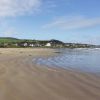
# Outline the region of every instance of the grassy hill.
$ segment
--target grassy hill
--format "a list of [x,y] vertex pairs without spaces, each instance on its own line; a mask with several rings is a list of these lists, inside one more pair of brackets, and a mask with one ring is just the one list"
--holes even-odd
[[0,43],[13,43],[26,42],[24,41],[28,42],[32,42],[36,40],[23,39],[19,39],[10,37],[0,37]]
[[15,42],[19,42],[22,41],[16,38],[6,37],[0,37],[0,43],[10,43]]

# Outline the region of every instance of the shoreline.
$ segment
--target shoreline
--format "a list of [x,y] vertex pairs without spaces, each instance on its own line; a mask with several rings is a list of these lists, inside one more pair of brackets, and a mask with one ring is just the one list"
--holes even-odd
[[79,72],[72,70],[65,70],[61,68],[50,68],[43,66],[36,66],[32,61],[33,57],[43,57],[54,56],[55,54],[55,50],[47,49],[26,49],[22,48],[16,49],[9,48],[7,49],[0,49],[0,100],[44,100],[99,100],[100,98],[100,77],[93,74],[87,73]]

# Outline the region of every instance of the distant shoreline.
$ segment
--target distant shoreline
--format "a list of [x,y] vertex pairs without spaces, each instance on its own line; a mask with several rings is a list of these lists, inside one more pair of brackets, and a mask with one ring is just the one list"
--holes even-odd
[[38,47],[42,48],[40,47],[45,48],[96,48],[96,47],[100,48],[100,45],[95,45],[83,43],[66,43],[59,40],[52,39],[50,40],[38,40],[32,39],[34,40],[30,39],[20,39],[9,37],[0,37],[0,47],[3,48],[23,48],[21,47],[30,48],[28,47],[35,48],[37,47],[40,48]]

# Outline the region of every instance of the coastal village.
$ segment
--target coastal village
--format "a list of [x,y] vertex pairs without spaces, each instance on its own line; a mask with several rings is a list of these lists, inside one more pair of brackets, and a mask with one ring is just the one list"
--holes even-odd
[[35,40],[21,39],[7,37],[5,38],[0,38],[0,47],[8,48],[7,47],[9,48],[10,47],[14,48],[13,47],[19,48],[17,47],[21,48],[19,47],[27,47],[25,48],[30,47],[32,48],[37,47],[52,48],[89,48],[92,47],[90,48],[95,47],[97,46],[88,44],[74,43],[65,43],[61,41],[53,39],[51,40]]

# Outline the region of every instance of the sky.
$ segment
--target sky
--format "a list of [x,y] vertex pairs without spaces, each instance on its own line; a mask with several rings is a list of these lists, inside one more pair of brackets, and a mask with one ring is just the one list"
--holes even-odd
[[86,43],[93,44],[100,44],[100,0],[0,0],[0,37],[11,37],[29,39],[34,39],[45,40],[56,39],[60,40],[64,42]]

